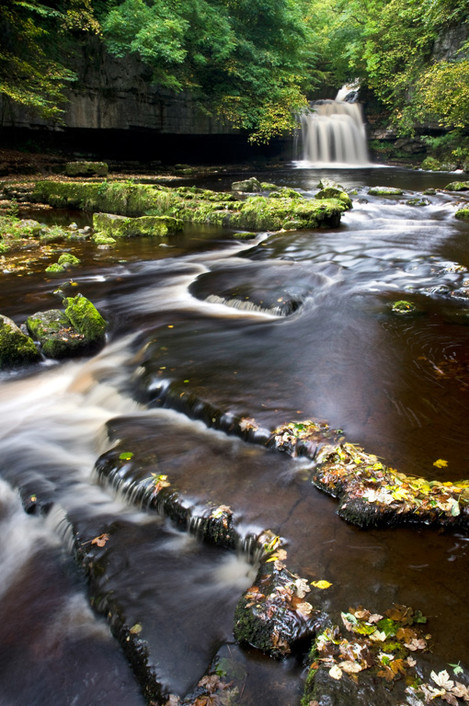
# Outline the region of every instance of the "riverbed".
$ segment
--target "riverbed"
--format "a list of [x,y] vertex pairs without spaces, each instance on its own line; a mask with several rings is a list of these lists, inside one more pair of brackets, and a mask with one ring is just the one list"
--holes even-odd
[[[420,526],[363,531],[338,518],[336,502],[311,485],[308,459],[296,459],[211,428],[206,409],[251,420],[269,430],[289,421],[322,420],[390,466],[408,474],[444,481],[469,478],[469,226],[453,215],[469,202],[468,192],[450,193],[443,188],[459,176],[383,167],[321,171],[294,164],[258,176],[264,181],[292,187],[312,198],[323,175],[338,181],[352,194],[353,206],[337,228],[258,235],[251,241],[240,240],[234,232],[219,227],[191,226],[166,243],[134,238],[109,249],[78,241],[66,247],[83,262],[65,281],[34,267],[28,274],[3,273],[0,282],[0,312],[21,324],[29,314],[56,306],[53,292],[60,284],[91,299],[111,324],[106,347],[95,357],[0,373],[0,511],[2,580],[0,586],[0,702],[6,706],[60,704],[130,706],[145,703],[138,680],[103,615],[108,595],[119,602],[130,626],[139,626],[149,648],[151,666],[166,694],[183,698],[199,682],[215,657],[236,666],[237,703],[245,705],[294,706],[300,703],[304,676],[303,652],[279,662],[235,643],[232,633],[235,604],[255,579],[256,568],[245,546],[234,552],[201,543],[193,526],[183,530],[164,516],[135,501],[131,490],[105,483],[94,470],[97,459],[122,439],[150,472],[167,477],[190,507],[228,506],[236,513],[239,534],[246,537],[269,529],[284,540],[291,569],[309,581],[326,580],[332,586],[307,598],[337,620],[341,612],[360,605],[380,614],[393,604],[411,606],[427,616],[432,652],[443,663],[469,667],[469,646],[466,628],[468,541],[461,533]],[[86,577],[75,561],[69,526],[78,531],[83,546],[106,534],[101,596],[90,601]],[[200,402],[187,413],[160,393],[177,384]],[[51,502],[47,514],[25,514],[17,490],[31,497],[43,493]],[[226,191],[240,175],[223,173],[186,182]],[[370,196],[369,186],[398,186],[405,190],[402,196]],[[416,305],[416,315],[399,316],[392,312],[393,302],[405,299]]]

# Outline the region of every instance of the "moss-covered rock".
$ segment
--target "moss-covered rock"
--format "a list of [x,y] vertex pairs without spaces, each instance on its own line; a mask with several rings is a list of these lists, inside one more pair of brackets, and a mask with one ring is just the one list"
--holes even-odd
[[414,198],[408,199],[406,200],[406,204],[412,206],[419,207],[423,207],[429,205],[429,200],[424,198],[416,197],[412,197]]
[[107,176],[109,169],[108,164],[104,162],[84,161],[76,161],[74,162],[69,162],[65,164],[65,175],[72,177],[82,176],[85,177],[103,177]]
[[333,198],[342,201],[349,209],[352,208],[352,200],[348,194],[343,190],[339,188],[332,187],[328,187],[320,190],[315,196],[316,199],[329,199]]
[[105,335],[107,324],[105,320],[101,315],[92,302],[79,293],[77,296],[64,299],[65,309],[65,314],[72,325],[78,332],[84,336],[88,344],[99,344],[104,342]]
[[167,216],[155,216],[129,217],[105,213],[95,213],[93,216],[93,227],[95,232],[111,238],[125,238],[139,236],[164,237],[168,235],[176,233],[182,229],[182,221],[176,218]]
[[117,240],[110,236],[105,235],[102,233],[98,232],[93,235],[93,240],[96,245],[101,246],[111,247],[117,244]]
[[442,169],[441,164],[439,160],[431,156],[427,156],[422,162],[420,167],[424,170],[433,171],[439,171]]
[[255,177],[250,177],[249,179],[233,182],[231,186],[232,191],[243,193],[254,193],[262,191],[262,185],[260,181]]
[[28,330],[32,337],[40,343],[42,353],[48,358],[59,359],[72,356],[87,348],[88,343],[84,335],[79,333],[72,325],[64,311],[56,309],[36,313],[27,318],[26,325]]
[[21,331],[17,325],[10,319],[4,315],[0,315],[0,368],[18,367],[38,361],[40,358],[40,354],[32,339]]
[[459,192],[460,191],[465,191],[469,190],[469,181],[462,182],[456,181],[448,184],[445,188],[446,190]]
[[368,194],[375,196],[402,196],[405,192],[400,188],[381,186],[376,187],[372,187],[368,189]]
[[469,221],[469,208],[462,208],[464,209],[460,209],[455,213],[455,217],[460,220],[462,220]]
[[61,183],[45,181],[37,183],[34,193],[35,199],[57,206],[76,207],[91,211],[130,216],[146,215],[171,217],[186,222],[211,224],[249,230],[281,230],[285,223],[296,222],[298,228],[317,228],[324,225],[334,227],[339,224],[341,213],[350,206],[339,199],[316,200],[304,198],[294,190],[295,197],[281,195],[277,198],[252,196],[244,200],[236,200],[233,195],[190,187],[182,187],[174,189],[150,185],[127,183],[93,183],[73,182]]
[[335,227],[340,223],[340,216],[347,208],[343,202],[335,199],[330,199],[321,201],[310,199],[294,199],[282,198],[278,199],[259,196],[257,197],[249,197],[242,205],[238,212],[227,215],[225,223],[231,226],[255,230],[279,230],[292,221],[296,221],[304,228],[317,228],[324,225]]
[[405,315],[412,314],[416,312],[416,307],[413,303],[406,300],[398,300],[392,304],[391,311],[396,314]]

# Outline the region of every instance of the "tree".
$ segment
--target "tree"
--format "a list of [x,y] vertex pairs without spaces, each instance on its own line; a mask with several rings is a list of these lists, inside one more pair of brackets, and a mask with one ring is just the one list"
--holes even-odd
[[39,2],[39,0],[2,0],[0,7],[0,93],[8,99],[32,109],[43,117],[60,119],[62,111],[60,104],[64,102],[63,92],[67,83],[75,79],[75,74],[58,57],[66,51],[66,38],[84,31],[99,32],[99,26],[93,14],[90,0],[63,0],[63,2]]
[[154,82],[175,91],[189,90],[207,111],[215,112],[237,126],[251,131],[251,140],[264,140],[294,127],[294,113],[306,104],[305,91],[315,78],[315,55],[310,27],[306,16],[307,2],[290,0],[180,0],[174,3],[163,0],[125,0],[112,5],[102,21],[105,39],[109,50],[117,56],[136,55],[152,67]]

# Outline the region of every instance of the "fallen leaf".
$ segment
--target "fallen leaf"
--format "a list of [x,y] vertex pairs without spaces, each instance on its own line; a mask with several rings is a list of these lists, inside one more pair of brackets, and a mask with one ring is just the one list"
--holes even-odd
[[432,464],[436,467],[442,469],[440,468],[444,468],[448,466],[448,461],[447,461],[443,459],[438,459]]
[[469,690],[467,686],[459,682],[456,682],[454,687],[452,689],[452,693],[456,695],[457,697],[462,698],[466,701],[469,701]]
[[133,458],[134,454],[133,452],[122,452],[119,456],[119,460],[130,460]]
[[138,634],[142,631],[142,625],[138,623],[135,624],[135,625],[131,627],[129,631],[130,633],[135,635]]
[[299,598],[303,598],[310,592],[310,588],[308,583],[305,579],[301,578],[297,578],[295,582],[295,591],[297,595]]
[[460,665],[459,663],[457,664],[449,664],[450,668],[451,666],[455,675],[462,674],[464,671]]
[[446,690],[450,690],[454,687],[454,683],[449,677],[449,673],[445,670],[440,671],[442,672],[437,673],[432,671],[430,676],[435,683],[440,687]]
[[334,665],[328,672],[331,677],[336,680],[340,680],[342,677],[342,671],[338,665]]
[[365,669],[360,664],[355,661],[347,660],[349,661],[344,661],[339,663],[339,668],[343,671],[349,674],[357,673]]
[[325,580],[320,580],[318,581],[312,582],[312,586],[322,590],[329,588],[333,584]]
[[95,544],[99,547],[104,547],[107,542],[110,538],[109,534],[104,533],[100,535],[91,540],[91,544]]
[[296,606],[296,611],[300,613],[302,615],[306,617],[308,617],[311,613],[313,609],[312,605],[310,603],[306,602],[302,602]]

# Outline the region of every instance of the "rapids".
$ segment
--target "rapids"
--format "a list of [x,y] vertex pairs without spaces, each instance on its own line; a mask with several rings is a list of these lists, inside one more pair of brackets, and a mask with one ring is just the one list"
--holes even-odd
[[[237,663],[240,705],[298,706],[302,689],[302,664],[294,657],[279,663],[236,645],[232,635],[233,612],[241,593],[255,581],[255,561],[245,544],[237,553],[200,543],[195,526],[182,530],[144,504],[123,481],[107,482],[93,469],[98,458],[123,439],[133,453],[152,458],[153,467],[178,487],[188,506],[229,505],[241,519],[238,530],[244,538],[268,528],[286,539],[290,566],[307,580],[327,579],[332,588],[307,600],[320,600],[334,618],[354,604],[381,612],[394,603],[412,606],[428,616],[434,654],[445,662],[469,667],[466,616],[467,537],[423,527],[362,531],[337,518],[335,501],[314,488],[308,480],[308,464],[212,429],[196,407],[188,415],[161,402],[160,392],[176,382],[212,408],[251,418],[270,429],[284,422],[315,417],[324,420],[401,472],[444,480],[469,478],[469,265],[468,226],[453,215],[469,197],[440,190],[453,176],[383,168],[335,171],[287,168],[261,178],[294,187],[311,197],[324,173],[352,190],[354,206],[337,229],[260,235],[243,243],[221,228],[189,227],[164,248],[144,239],[124,242],[112,251],[77,242],[71,249],[83,259],[69,286],[89,297],[112,323],[107,346],[95,357],[0,374],[0,569],[0,705],[5,706],[48,706],[52,703],[81,706],[136,706],[145,703],[138,681],[104,619],[111,598],[119,601],[130,625],[143,625],[153,669],[168,693],[184,696],[199,682],[215,655],[232,658]],[[39,269],[22,278],[5,272],[0,281],[0,312],[20,323],[35,311],[53,307],[56,284]],[[101,533],[109,533],[99,595],[89,595],[86,577],[74,561],[74,542],[85,548]],[[370,197],[367,186],[377,183],[405,188],[403,197]],[[40,493],[48,500],[47,514],[25,514],[19,496],[26,503]],[[409,298],[421,313],[403,318],[391,314],[392,302]],[[203,181],[211,188],[227,189],[232,175]],[[448,461],[444,469],[433,466],[437,458]]]

